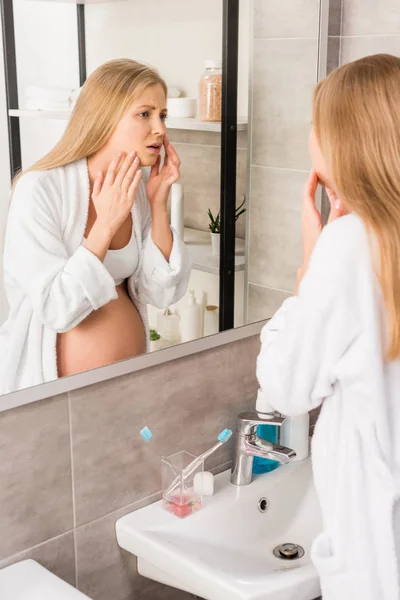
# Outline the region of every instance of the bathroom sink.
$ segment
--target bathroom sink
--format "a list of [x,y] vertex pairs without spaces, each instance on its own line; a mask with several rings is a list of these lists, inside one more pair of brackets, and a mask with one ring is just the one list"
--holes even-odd
[[[310,548],[312,541],[321,529],[321,518],[311,474],[311,459],[281,466],[273,472],[256,476],[250,485],[237,487],[230,484],[230,470],[215,476],[215,492],[212,497],[204,498],[202,509],[182,520],[165,511],[160,501],[118,519],[116,525],[117,538],[120,546],[138,557],[138,570],[143,576],[194,594],[206,600],[312,600],[321,594],[317,574],[310,560]],[[304,557],[287,559],[275,556],[273,551],[281,544],[297,544],[304,550]],[[286,547],[287,554],[294,548]]]

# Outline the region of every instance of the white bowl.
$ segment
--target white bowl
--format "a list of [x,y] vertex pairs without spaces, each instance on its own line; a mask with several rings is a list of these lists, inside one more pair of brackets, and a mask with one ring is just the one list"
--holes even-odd
[[196,98],[187,98],[168,98],[167,100],[168,116],[172,118],[192,118],[196,117],[197,107],[197,102]]

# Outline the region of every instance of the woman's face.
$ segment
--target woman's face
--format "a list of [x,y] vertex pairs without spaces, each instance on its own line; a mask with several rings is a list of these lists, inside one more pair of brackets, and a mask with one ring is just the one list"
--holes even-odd
[[129,108],[118,124],[107,144],[113,155],[121,151],[127,153],[135,151],[139,158],[142,166],[150,166],[154,165],[160,153],[166,131],[165,121],[167,114],[165,93],[161,85],[157,84],[148,87],[135,101]]
[[315,133],[313,127],[310,132],[309,141],[309,150],[313,168],[315,169],[319,178],[321,184],[326,187],[333,188],[331,178],[329,174],[326,166],[325,161],[316,138]]

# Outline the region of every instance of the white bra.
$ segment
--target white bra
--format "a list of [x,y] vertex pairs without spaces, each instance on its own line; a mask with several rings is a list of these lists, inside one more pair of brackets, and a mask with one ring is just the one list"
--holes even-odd
[[135,271],[137,267],[139,259],[138,248],[135,237],[133,225],[131,237],[127,245],[119,249],[109,249],[104,259],[103,264],[113,278],[116,286],[120,285],[123,281],[131,276]]

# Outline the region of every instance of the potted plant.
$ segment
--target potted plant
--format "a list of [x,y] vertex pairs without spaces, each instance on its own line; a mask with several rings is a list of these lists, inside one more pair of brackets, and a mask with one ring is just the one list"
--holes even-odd
[[[212,251],[215,256],[219,256],[220,246],[220,212],[214,217],[210,209],[208,209],[209,223],[209,228],[211,236]],[[235,209],[235,222],[246,210],[246,208],[243,208],[247,197],[243,194],[243,201],[241,205]]]
[[161,348],[161,335],[154,329],[150,329],[150,352],[157,350]]
[[220,243],[220,213],[218,213],[215,219],[210,209],[208,209],[208,214],[210,221],[209,226],[211,238],[212,249],[212,253],[217,256],[219,255]]

